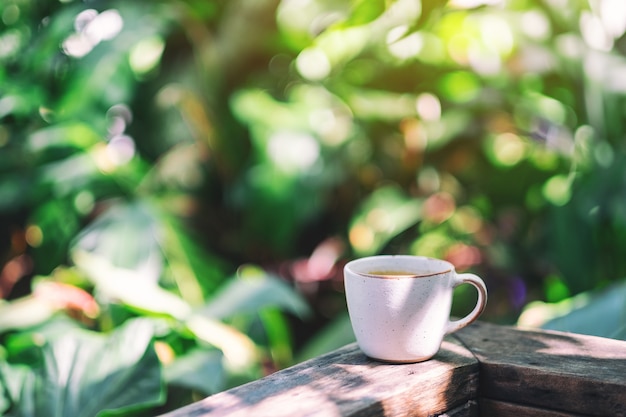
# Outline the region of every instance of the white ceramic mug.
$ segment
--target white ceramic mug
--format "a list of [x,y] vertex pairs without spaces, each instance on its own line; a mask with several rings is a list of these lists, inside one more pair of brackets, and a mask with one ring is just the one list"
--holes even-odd
[[[360,349],[369,357],[385,362],[400,363],[420,362],[432,358],[438,351],[444,336],[460,329],[475,321],[485,308],[487,300],[486,286],[480,277],[467,273],[458,274],[451,263],[442,260],[424,257],[401,255],[384,255],[361,258],[351,261],[344,268],[344,277],[346,296],[351,323]],[[450,320],[453,289],[464,283],[471,284],[478,290],[477,306],[465,317],[455,321]]]

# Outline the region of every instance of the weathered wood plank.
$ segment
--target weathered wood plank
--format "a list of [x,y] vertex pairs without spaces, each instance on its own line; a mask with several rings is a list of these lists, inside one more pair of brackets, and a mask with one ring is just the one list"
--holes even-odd
[[497,416],[498,417],[584,417],[580,414],[574,414],[561,412],[553,410],[549,410],[516,404],[481,398],[478,402],[480,410],[480,416],[489,417]]
[[457,414],[449,414],[456,417],[471,417],[472,405],[465,405],[476,397],[478,385],[478,364],[473,355],[451,337],[445,340],[439,353],[431,360],[421,363],[397,365],[380,363],[366,358],[354,343],[346,347],[273,374],[267,377],[215,395],[165,415],[169,417],[232,416],[278,417],[317,416],[331,417],[336,416],[394,416],[436,416],[458,407]]
[[475,400],[471,400],[453,409],[447,411],[437,416],[438,417],[479,417],[479,411],[478,402]]
[[626,416],[626,342],[576,334],[556,332],[527,331],[484,323],[476,323],[454,334],[475,355],[480,362],[480,377],[479,392],[481,397],[545,409],[603,417]]

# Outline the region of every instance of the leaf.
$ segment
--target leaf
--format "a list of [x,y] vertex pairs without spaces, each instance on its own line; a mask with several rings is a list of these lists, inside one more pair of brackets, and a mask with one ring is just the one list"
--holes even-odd
[[32,385],[34,375],[27,366],[22,365],[10,366],[6,361],[0,362],[0,412],[2,415],[9,410],[13,402],[20,405],[25,409],[33,409],[32,401],[21,400],[20,395],[25,386],[28,384]]
[[31,152],[40,152],[51,147],[60,147],[69,146],[81,149],[88,148],[99,142],[101,139],[91,126],[83,123],[67,123],[52,126],[36,131],[27,138],[26,145]]
[[123,303],[127,306],[147,313],[168,315],[181,321],[197,338],[210,344],[222,350],[226,359],[235,369],[245,368],[256,362],[256,348],[254,343],[245,335],[236,329],[206,315],[194,313],[190,305],[176,295],[162,288],[150,280],[131,270],[113,267],[105,258],[85,252],[77,251],[73,254],[74,263],[91,278],[96,285],[97,290],[110,297]]
[[[192,305],[199,305],[203,303],[205,294],[210,293],[223,277],[224,262],[212,256],[196,243],[189,232],[183,226],[181,221],[166,213],[155,204],[143,200],[115,205],[101,215],[92,223],[82,231],[74,243],[73,249],[98,255],[115,267],[133,271],[147,280],[158,282],[164,274],[164,268],[171,275],[184,301]],[[203,277],[201,282],[197,277]]]
[[5,412],[9,409],[10,405],[10,401],[0,383],[0,415],[4,415]]
[[199,391],[206,395],[212,394],[222,390],[225,382],[225,371],[222,362],[223,357],[222,353],[216,350],[195,349],[188,352],[183,356],[177,359],[164,368],[164,375],[168,384],[184,387]]
[[269,308],[260,311],[259,316],[263,326],[267,338],[271,356],[275,365],[280,369],[287,367],[293,364],[293,355],[291,343],[291,332],[286,318],[278,309]]
[[0,303],[0,333],[11,330],[25,328],[39,324],[49,319],[58,309],[49,303],[32,296],[27,296],[8,302]]
[[219,348],[223,353],[227,364],[232,371],[241,371],[249,368],[257,362],[258,358],[256,346],[252,340],[246,335],[234,328],[214,319],[196,313],[185,322],[187,329],[193,333],[198,339]]
[[346,26],[353,26],[366,24],[374,20],[384,13],[385,9],[385,0],[352,0],[352,11],[348,20],[343,24]]
[[[42,348],[42,364],[30,370],[21,366],[3,366],[0,370],[3,382],[14,381],[7,389],[12,398],[13,407],[8,415],[18,417],[38,417],[42,416],[59,417],[71,416],[78,417],[109,416],[124,411],[136,410],[164,403],[164,388],[159,361],[153,346],[154,324],[146,319],[137,319],[129,322],[107,337],[88,331],[75,331],[46,343]],[[15,381],[21,382],[17,388]]]
[[[298,293],[285,283],[273,276],[254,266],[243,266],[239,272],[239,276],[225,285],[204,308],[200,309],[187,323],[188,327],[200,338],[220,348],[223,352],[228,363],[235,369],[243,369],[253,364],[256,358],[256,352],[255,347],[248,337],[219,321],[221,319],[231,318],[237,315],[256,314],[274,309],[290,312],[300,317],[304,317],[311,313],[307,304]],[[285,334],[285,330],[281,328],[281,322],[275,318],[270,320],[270,316],[260,315],[267,330],[270,334],[272,348],[278,349],[279,355],[282,359],[291,358],[291,353],[285,351],[285,345],[279,334]]]
[[604,289],[582,293],[570,298],[554,303],[534,302],[529,304],[522,313],[518,321],[518,325],[553,330],[563,331],[617,339],[626,340],[626,282],[621,282]]
[[167,267],[183,299],[194,306],[203,304],[206,296],[214,292],[225,277],[226,262],[208,252],[205,248],[201,246],[187,228],[183,225],[181,221],[173,216],[161,214],[160,219],[160,229],[162,233],[162,238],[159,242]]
[[307,343],[298,354],[296,359],[298,363],[329,352],[344,346],[355,341],[355,337],[351,325],[348,314],[346,313],[337,317],[320,331],[315,334]]
[[371,255],[377,253],[393,238],[421,220],[422,212],[422,201],[408,197],[400,188],[393,186],[387,186],[378,189],[363,203],[350,225],[350,241],[357,255],[362,256]]
[[80,233],[73,243],[73,249],[96,254],[108,260],[113,266],[138,271],[144,276],[154,282],[158,281],[162,268],[162,261],[158,243],[159,234],[157,227],[158,222],[154,211],[150,205],[142,201],[115,204],[103,213]]
[[191,312],[191,308],[186,302],[176,295],[162,288],[154,281],[151,273],[142,274],[142,272],[114,266],[106,258],[80,250],[75,250],[72,257],[77,267],[85,273],[88,277],[96,285],[96,289],[112,299],[121,301],[129,307],[156,314],[166,314],[178,319],[185,319]]
[[4,345],[10,358],[20,358],[18,362],[27,362],[23,357],[32,357],[32,351],[37,350],[47,341],[56,339],[63,335],[78,331],[80,329],[84,329],[76,321],[63,314],[56,314],[44,322],[17,332],[12,332],[5,336]]
[[252,266],[245,266],[240,269],[239,276],[226,284],[200,312],[206,316],[223,319],[231,317],[235,315],[256,313],[264,308],[275,307],[294,314],[302,318],[310,313],[308,305],[298,293],[285,283],[277,278],[264,272],[260,269]]

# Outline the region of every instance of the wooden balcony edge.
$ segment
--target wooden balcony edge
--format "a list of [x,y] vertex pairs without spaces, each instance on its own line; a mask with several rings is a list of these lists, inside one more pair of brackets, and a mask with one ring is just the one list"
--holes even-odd
[[446,414],[451,417],[487,415],[487,410],[500,410],[502,415],[542,415],[525,413],[519,410],[539,410],[556,415],[626,416],[626,342],[567,333],[527,330],[478,322],[444,339],[440,352],[432,359],[422,363],[398,365],[383,364],[365,357],[354,343],[332,352],[285,369],[261,379],[217,394],[164,415],[162,417],[272,416],[434,416]]

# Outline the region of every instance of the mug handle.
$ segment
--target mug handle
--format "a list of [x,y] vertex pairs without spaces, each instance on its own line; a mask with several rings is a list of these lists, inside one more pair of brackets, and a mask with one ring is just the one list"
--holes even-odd
[[475,274],[465,273],[455,275],[453,282],[453,288],[465,283],[473,285],[477,289],[478,295],[478,300],[473,310],[468,315],[461,319],[452,321],[449,320],[446,329],[446,334],[452,333],[465,327],[475,321],[485,309],[487,301],[487,289],[482,279]]

